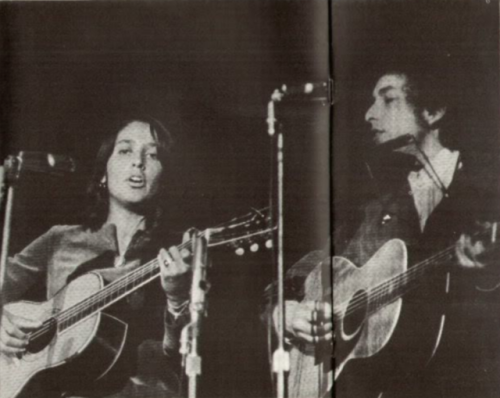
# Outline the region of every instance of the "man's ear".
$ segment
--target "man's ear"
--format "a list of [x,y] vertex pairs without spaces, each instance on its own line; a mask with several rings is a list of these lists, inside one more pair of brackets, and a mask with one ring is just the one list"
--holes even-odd
[[435,111],[431,112],[426,109],[423,112],[423,117],[424,119],[431,128],[445,116],[447,110],[446,107],[442,107],[444,108],[440,108]]

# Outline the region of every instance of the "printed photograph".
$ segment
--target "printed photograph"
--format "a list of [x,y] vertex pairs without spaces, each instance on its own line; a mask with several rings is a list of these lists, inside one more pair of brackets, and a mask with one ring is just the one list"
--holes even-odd
[[[0,3],[0,152],[2,156],[2,258],[0,264],[0,398],[106,397],[111,398],[212,397],[272,397],[289,382],[273,371],[273,353],[278,349],[278,277],[306,254],[327,247],[330,230],[330,59],[329,4],[326,0],[302,1],[187,1],[17,1]],[[313,342],[309,331],[304,337],[289,324],[281,335],[288,353],[293,345],[289,337]],[[315,335],[332,340],[332,325],[327,318]],[[304,299],[286,289],[295,306]],[[278,241],[278,218],[282,226],[282,245]],[[290,365],[300,370],[300,358]],[[304,284],[305,275],[295,285]]]
[[332,30],[336,94],[333,128],[333,262],[333,313],[335,329],[335,392],[337,397],[495,397],[499,395],[500,342],[498,332],[498,316],[500,277],[497,225],[500,216],[499,55],[499,4],[495,1],[333,1]]

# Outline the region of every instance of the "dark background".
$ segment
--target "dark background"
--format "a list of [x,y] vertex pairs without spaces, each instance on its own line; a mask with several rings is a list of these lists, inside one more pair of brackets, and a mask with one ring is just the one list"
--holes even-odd
[[[207,227],[268,204],[272,148],[267,134],[266,107],[272,91],[282,85],[326,80],[329,74],[328,2],[308,1],[255,1],[27,2],[0,4],[0,126],[2,159],[21,150],[68,154],[76,159],[79,168],[74,175],[58,179],[44,175],[25,176],[18,184],[10,253],[15,253],[54,224],[71,224],[79,222],[84,204],[86,183],[98,145],[116,117],[143,111],[158,118],[172,131],[176,141],[170,171],[168,204],[171,228],[179,236],[186,227]],[[204,334],[202,396],[236,397],[269,395],[270,382],[265,331],[259,319],[262,290],[273,279],[273,261],[270,251],[262,251],[242,257],[214,252],[212,259],[210,303]],[[285,216],[286,266],[290,265],[309,250],[323,247],[329,231],[329,133],[329,108],[305,101],[280,105],[277,110],[285,135],[286,212]]]
[[[85,186],[99,142],[115,117],[142,110],[164,121],[177,140],[170,175],[168,204],[173,230],[180,233],[189,226],[207,227],[268,203],[272,151],[266,125],[266,106],[272,91],[283,83],[296,84],[327,79],[329,68],[328,4],[326,0],[276,1],[53,2],[0,3],[0,148],[2,159],[21,150],[37,150],[72,155],[78,162],[77,174],[59,180],[45,176],[28,176],[19,183],[15,208],[11,252],[17,251],[52,225],[77,223],[82,210]],[[370,137],[363,120],[376,79],[372,66],[395,54],[408,55],[450,54],[454,69],[457,109],[456,145],[469,160],[468,165],[478,173],[477,184],[491,188],[499,185],[498,5],[496,1],[450,0],[433,1],[337,0],[330,2],[336,86],[333,141],[335,214],[340,220],[361,200],[369,183],[363,165]],[[226,397],[269,395],[265,334],[258,318],[261,291],[273,278],[271,253],[262,251],[242,258],[215,252],[203,368],[204,393]],[[329,108],[303,101],[278,108],[285,132],[286,190],[285,238],[287,267],[310,249],[323,247],[328,230]]]
[[373,193],[373,182],[369,180],[364,163],[374,148],[369,144],[372,138],[364,120],[365,114],[371,104],[373,89],[385,65],[394,60],[412,61],[415,65],[434,63],[434,69],[428,69],[428,73],[440,73],[441,66],[447,68],[452,100],[448,112],[454,125],[447,132],[448,144],[460,150],[468,171],[473,175],[479,188],[498,191],[500,170],[499,97],[499,5],[497,1],[444,0],[440,1],[417,0],[399,1],[340,0],[332,2],[332,31],[334,54],[334,71],[337,93],[334,109],[334,126],[333,143],[334,171],[333,175],[335,210],[337,221],[350,216],[360,203]]
[[[395,59],[412,62],[414,68],[424,67],[433,61],[440,59],[428,73],[437,76],[446,67],[452,95],[447,111],[453,122],[446,131],[439,131],[447,136],[448,144],[461,151],[463,169],[475,186],[471,188],[472,196],[477,195],[477,203],[464,203],[464,207],[481,203],[482,190],[493,190],[494,203],[493,218],[500,219],[500,133],[499,112],[500,108],[499,79],[499,2],[479,0],[441,0],[437,1],[391,0],[338,0],[332,2],[332,32],[334,55],[334,75],[337,91],[334,108],[333,149],[333,182],[335,230],[344,223],[348,226],[356,225],[353,221],[359,221],[362,215],[361,204],[376,195],[375,189],[397,174],[398,169],[390,168],[391,173],[380,173],[373,181],[369,177],[364,163],[377,164],[376,150],[370,143],[372,137],[364,120],[366,112],[371,105],[373,88],[383,73],[382,68]],[[491,379],[471,375],[461,376],[462,366],[449,361],[450,370],[440,373],[438,369],[444,361],[430,371],[448,380],[446,372],[454,373],[453,386],[466,386],[460,380],[476,381],[479,388],[495,397],[498,393],[498,345],[496,309],[498,296],[469,298],[464,284],[459,294],[466,298],[455,299],[458,308],[462,305],[467,308],[477,305],[471,312],[471,327],[467,327],[466,315],[461,317],[459,326],[453,329],[460,330],[460,339],[473,329],[476,340],[485,346],[480,365],[475,366],[485,375],[491,375]],[[468,357],[465,350],[474,344],[463,342],[464,350],[454,340],[452,347],[458,348],[459,355],[473,364],[472,356]],[[377,380],[384,380],[382,368],[373,372]],[[464,387],[456,396],[465,396],[474,394]],[[452,390],[438,392],[438,382],[435,395],[453,395]],[[427,397],[425,387],[421,392],[408,392],[408,396],[420,393]],[[385,157],[394,161],[394,157],[386,152]],[[442,344],[446,348],[446,330]],[[450,219],[450,230],[456,224]],[[364,387],[361,382],[360,397]],[[418,322],[412,325],[418,329]],[[397,177],[407,178],[406,174]]]

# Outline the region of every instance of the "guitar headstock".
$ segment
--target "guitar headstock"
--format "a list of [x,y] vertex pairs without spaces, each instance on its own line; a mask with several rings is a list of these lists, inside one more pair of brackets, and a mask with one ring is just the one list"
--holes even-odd
[[469,257],[474,261],[478,261],[484,265],[488,264],[497,263],[499,258],[500,250],[498,231],[498,221],[488,221],[484,222],[476,222],[476,232],[464,236],[469,239],[469,242],[460,240],[459,243],[460,250],[464,252],[468,258]]
[[276,226],[272,225],[272,221],[269,208],[255,209],[243,216],[235,218],[226,223],[205,230],[204,234],[208,242],[208,247],[226,246],[234,249],[237,255],[243,255],[247,246],[251,252],[255,252],[259,250],[261,244],[263,243],[266,248],[272,248],[272,233],[276,230]]
[[492,224],[490,236],[490,240],[492,244],[496,243],[498,238],[497,236],[498,232],[498,222],[493,222]]
[[497,243],[499,239],[498,233],[499,231],[498,225],[498,221],[488,221],[484,222],[476,222],[476,230],[471,236],[475,239],[483,241],[485,245],[493,245]]

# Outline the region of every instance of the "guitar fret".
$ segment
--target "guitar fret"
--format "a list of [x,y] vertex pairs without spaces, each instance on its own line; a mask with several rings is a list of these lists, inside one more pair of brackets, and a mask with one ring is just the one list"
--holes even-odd
[[374,312],[388,304],[396,300],[414,288],[419,281],[420,277],[422,276],[435,266],[445,263],[453,258],[453,251],[454,245],[430,258],[410,268],[405,272],[375,287],[369,291],[367,309],[369,313]]
[[117,286],[113,284],[109,285],[94,296],[90,297],[78,304],[80,307],[77,312],[63,320],[58,325],[59,331],[63,331],[68,328],[89,316],[97,312],[104,307],[121,298],[126,296],[130,291],[144,283],[149,281],[159,273],[159,267],[153,263],[145,268],[137,270],[128,275],[126,279]]
[[[62,331],[74,325],[83,319],[95,313],[122,298],[135,289],[151,281],[159,274],[160,270],[156,258],[148,263],[111,283],[95,294],[57,314],[54,318],[57,323],[57,328]],[[232,219],[229,223],[210,228],[198,233],[197,236],[206,238],[209,243],[209,247],[225,245],[236,245],[250,241],[260,236],[269,238],[276,227],[269,224],[270,220],[267,208],[253,211],[243,216]],[[178,246],[179,250],[189,250],[191,242],[185,242]]]

